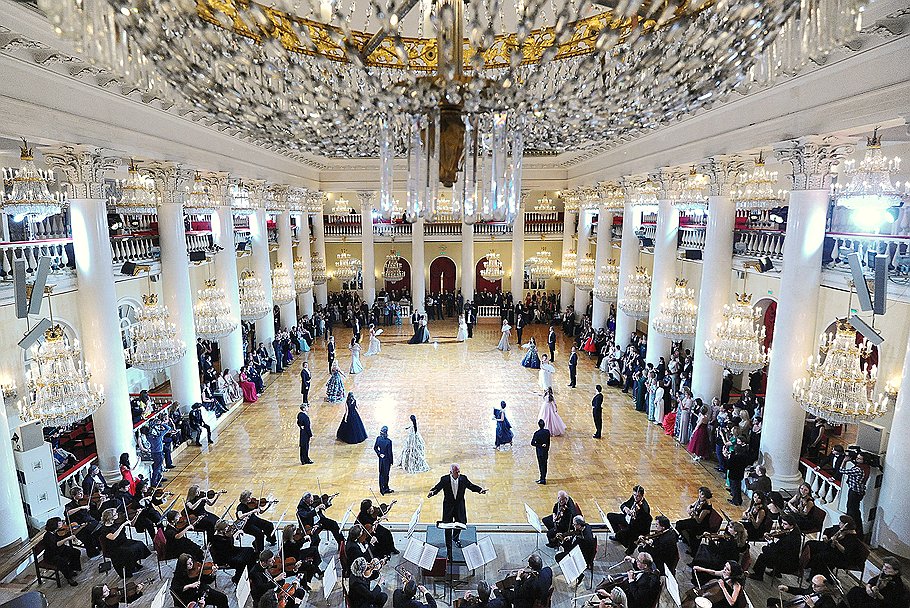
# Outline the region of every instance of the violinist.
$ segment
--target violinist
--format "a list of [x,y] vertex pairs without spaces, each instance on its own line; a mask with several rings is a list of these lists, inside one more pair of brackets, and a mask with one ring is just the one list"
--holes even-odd
[[[397,589],[393,592],[392,603],[392,608],[436,608],[436,601],[432,594],[422,585],[417,584],[409,572],[405,571],[405,582],[402,589]],[[423,602],[417,599],[418,591],[424,600]]]
[[781,599],[772,597],[767,600],[767,607],[772,608],[782,607],[791,608],[836,608],[836,601],[833,595],[833,591],[829,585],[826,577],[822,575],[816,575],[811,578],[811,586],[807,588],[802,588],[785,585],[778,585],[778,591],[796,596],[793,600],[781,602]]
[[[93,586],[91,597],[92,608],[117,608],[123,601],[123,588],[119,586],[111,587],[106,584]],[[142,597],[146,584],[137,584],[131,581],[127,585],[127,594],[126,603],[128,604]]]
[[804,482],[799,485],[798,490],[790,500],[785,505],[784,512],[795,516],[795,524],[799,527],[807,527],[810,523],[809,517],[815,506],[814,499],[811,493],[811,487]]
[[307,520],[318,526],[320,530],[325,530],[331,533],[339,547],[344,543],[344,539],[341,533],[338,523],[325,515],[325,510],[331,506],[331,500],[325,501],[309,492],[307,492],[302,497],[297,506],[297,517],[300,522]]
[[477,585],[476,596],[470,592],[466,592],[464,599],[461,605],[466,608],[507,608],[505,601],[497,597],[491,597],[492,593],[492,588],[486,581],[480,581]]
[[277,595],[285,600],[287,605],[297,605],[306,595],[308,587],[300,588],[292,581],[296,574],[296,570],[288,570],[278,557],[270,550],[266,549],[259,554],[258,561],[249,569],[249,578],[254,605],[258,605],[261,598],[275,589],[280,589]]
[[92,513],[92,506],[90,502],[85,496],[80,486],[72,489],[71,500],[65,507],[66,518],[72,523],[81,524],[75,535],[85,548],[87,557],[90,559],[100,554],[100,548],[95,533],[100,525]]
[[631,497],[620,506],[620,513],[608,513],[607,518],[615,533],[610,538],[626,547],[626,555],[631,555],[634,551],[638,537],[648,533],[652,519],[649,506],[644,497],[645,491],[642,486],[637,485],[633,488]]
[[371,536],[376,537],[372,552],[375,557],[381,558],[400,553],[395,547],[392,533],[380,523],[386,516],[391,507],[385,505],[373,506],[371,499],[364,499],[361,503],[359,512],[356,519]]
[[714,495],[708,487],[699,487],[697,500],[687,508],[688,517],[676,522],[675,526],[683,542],[689,547],[688,554],[692,555],[696,554],[700,543],[699,536],[709,531],[711,515],[714,511],[711,501]]
[[374,560],[373,548],[378,541],[374,536],[370,536],[362,525],[356,523],[349,529],[347,542],[344,543],[344,550],[345,558],[343,566],[347,566],[345,573],[349,571],[349,565],[353,563],[358,557],[362,557],[369,561]]
[[663,515],[659,515],[654,521],[651,534],[640,536],[638,540],[638,551],[646,551],[651,555],[658,572],[664,572],[664,566],[669,567],[671,572],[675,572],[675,568],[679,561],[678,534],[672,529],[669,519]]
[[187,518],[185,511],[176,511],[172,510],[167,512],[165,519],[164,536],[166,540],[164,557],[168,560],[178,557],[183,554],[188,554],[197,561],[203,561],[204,555],[203,549],[195,542],[186,536],[187,533],[196,530]]
[[[177,605],[187,606],[192,602],[197,602],[201,606],[212,606],[216,608],[228,608],[228,598],[224,593],[212,587],[215,581],[215,572],[217,568],[207,563],[197,562],[189,554],[181,554],[177,560],[170,586],[171,593],[177,601]],[[211,567],[211,574],[207,573],[207,566]]]
[[901,563],[894,557],[884,557],[881,574],[872,578],[864,585],[858,585],[849,590],[846,597],[848,605],[852,608],[906,608],[910,603],[907,588],[901,578]]
[[702,572],[716,578],[696,591],[700,594],[708,595],[712,603],[712,608],[744,608],[748,605],[744,589],[744,581],[743,572],[739,563],[735,561],[727,561],[722,570],[713,570],[696,566],[692,572]]
[[380,569],[383,562],[379,560],[367,561],[364,557],[359,557],[351,563],[351,575],[349,583],[348,599],[350,608],[381,608],[388,602],[388,595],[381,590],[380,584],[371,585],[371,581],[380,580]]
[[154,537],[157,525],[162,521],[163,517],[158,507],[165,503],[168,494],[159,489],[149,489],[148,480],[141,478],[136,482],[136,492],[130,507],[138,513],[135,526],[136,530],[142,533],[147,533],[150,537]]
[[115,509],[111,508],[105,510],[102,514],[99,536],[104,554],[110,559],[115,569],[122,575],[125,571],[127,578],[142,568],[141,561],[152,553],[143,542],[129,539],[124,530],[131,522],[124,517],[122,522],[118,523],[118,515]]
[[842,568],[849,569],[861,568],[865,560],[865,553],[862,540],[857,533],[854,520],[848,515],[841,515],[837,526],[832,526],[823,531],[821,540],[807,541],[803,549],[800,559],[800,565],[805,568],[809,568],[812,576],[826,572],[830,569]]
[[72,533],[72,529],[61,518],[53,517],[46,522],[44,535],[41,542],[44,553],[44,559],[55,565],[71,586],[77,586],[75,578],[76,572],[81,571],[81,552],[70,545],[76,537]]
[[[661,592],[661,574],[655,569],[653,557],[647,552],[639,552],[634,561],[634,566],[619,583],[622,587],[626,594],[629,608],[649,608],[655,604]],[[598,597],[603,598],[607,596],[603,592],[608,593],[617,582],[606,579],[597,588]]]
[[240,579],[243,571],[247,567],[252,568],[257,561],[258,554],[252,547],[236,546],[234,537],[231,532],[231,527],[226,521],[222,520],[216,524],[215,533],[210,540],[209,548],[213,562],[221,568],[235,570],[231,581],[236,585]]
[[210,490],[204,493],[200,489],[198,485],[191,485],[188,490],[185,501],[185,509],[190,516],[193,516],[193,523],[194,529],[203,531],[209,534],[213,534],[215,525],[218,519],[215,515],[209,512],[205,507],[214,505],[223,491],[217,492]]
[[307,585],[314,577],[321,578],[324,572],[320,569],[321,558],[318,548],[318,529],[302,528],[293,524],[287,524],[282,530],[282,541],[281,545],[286,561],[291,557],[299,564],[299,571]]
[[[727,561],[739,561],[741,554],[749,548],[747,532],[741,522],[730,522],[726,529],[715,534],[704,534],[699,549],[691,563],[692,567],[699,566],[704,570],[722,570]],[[693,583],[697,584],[693,573]]]
[[84,493],[88,496],[95,492],[102,494],[107,494],[109,490],[109,487],[105,479],[101,473],[99,466],[94,464],[89,467],[87,475],[82,481],[81,485]]
[[571,529],[573,518],[580,513],[576,504],[566,491],[560,490],[557,494],[557,499],[552,510],[552,515],[545,516],[542,520],[547,529],[547,546],[551,548],[557,548],[560,544],[556,538],[557,534],[565,534]]
[[126,506],[131,504],[133,500],[133,496],[129,491],[129,481],[125,480],[121,480],[111,487],[105,498],[101,503],[99,508],[102,512],[108,509],[113,509],[118,511],[125,517],[130,517]]
[[503,595],[513,608],[531,608],[544,601],[549,593],[553,583],[553,573],[551,567],[544,567],[540,555],[534,553],[528,559],[528,569],[521,571],[514,583],[503,590]]
[[257,553],[263,551],[266,538],[271,546],[276,543],[274,524],[258,516],[278,501],[253,498],[251,490],[245,490],[240,495],[239,502],[235,512],[237,520],[245,520],[242,530],[253,537],[253,547]]
[[791,570],[798,562],[801,545],[801,533],[797,526],[795,517],[791,514],[785,514],[780,517],[781,529],[777,531],[766,534],[765,539],[771,541],[761,549],[761,553],[756,560],[751,573],[749,577],[755,580],[762,581],[765,570],[769,567],[776,571]]
[[744,512],[741,520],[748,534],[749,541],[760,541],[765,533],[769,532],[773,523],[767,505],[767,498],[765,494],[758,492],[754,492],[751,497],[751,502],[749,508]]
[[[591,525],[587,523],[581,515],[576,515],[572,521],[572,530],[565,535],[562,544],[562,551],[556,554],[555,558],[557,562],[561,561],[569,552],[577,546],[579,547],[585,559],[585,563],[592,569],[596,553],[596,542]],[[579,578],[584,578],[582,573]]]

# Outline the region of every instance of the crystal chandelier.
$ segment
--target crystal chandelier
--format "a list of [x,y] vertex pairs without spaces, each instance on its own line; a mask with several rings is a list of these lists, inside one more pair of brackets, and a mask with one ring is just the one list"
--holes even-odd
[[293,268],[295,289],[298,294],[309,292],[313,287],[314,283],[311,274],[311,272],[306,263],[302,258],[298,258],[294,261]]
[[689,173],[681,183],[678,193],[673,197],[672,204],[682,210],[704,210],[707,206],[707,197],[705,193],[709,180],[707,176],[702,174],[697,173],[695,167],[692,167]]
[[343,248],[336,256],[334,278],[335,278],[342,282],[347,282],[353,280],[357,274],[357,268],[351,255],[346,252]]
[[840,320],[835,335],[825,334],[821,336],[819,349],[825,353],[824,359],[814,360],[810,356],[807,367],[808,375],[795,381],[793,389],[793,397],[807,412],[834,423],[851,423],[878,418],[887,412],[887,397],[883,394],[873,401],[871,397],[872,390],[877,378],[877,370],[874,365],[864,370],[862,361],[868,358],[872,351],[872,345],[865,339],[861,345],[856,344],[856,330],[845,320]]
[[573,212],[578,212],[580,209],[580,205],[581,199],[579,194],[575,189],[564,192],[562,197],[564,205],[564,210],[566,213]]
[[311,277],[314,285],[322,285],[326,283],[327,279],[327,269],[326,262],[322,256],[314,253],[311,257]]
[[401,263],[400,256],[393,250],[386,258],[383,268],[383,276],[384,280],[390,283],[395,283],[403,280],[405,276],[405,272]]
[[577,252],[573,249],[563,254],[559,276],[564,282],[573,282],[575,278],[577,267]]
[[576,287],[581,290],[586,291],[592,290],[595,282],[596,268],[596,261],[589,252],[579,263],[579,267],[573,281]]
[[218,288],[216,279],[210,278],[205,281],[205,287],[197,292],[197,300],[193,310],[195,329],[197,337],[207,340],[215,340],[225,337],[237,328],[239,322],[232,316],[229,302],[223,289]]
[[239,283],[239,292],[241,320],[246,321],[254,321],[262,318],[271,311],[271,307],[267,301],[261,279],[257,278],[252,270],[246,269],[241,275]]
[[635,206],[646,207],[656,207],[658,203],[659,188],[655,183],[650,180],[645,180],[634,187],[629,201]]
[[544,247],[536,252],[535,256],[531,258],[528,262],[529,275],[532,280],[546,280],[552,278],[555,273],[551,253]]
[[240,180],[238,183],[229,185],[229,195],[231,199],[231,203],[232,211],[239,215],[250,215],[255,213],[257,205],[248,187]]
[[[9,186],[11,190],[9,196],[2,196],[2,211],[12,216],[14,222],[20,222],[26,217],[31,217],[36,221],[40,221],[50,216],[61,213],[62,209],[61,201],[55,198],[48,190],[48,184],[54,181],[53,173],[49,171],[41,171],[35,166],[33,152],[24,139],[20,149],[22,165],[18,168],[4,168],[3,173],[4,185]],[[0,191],[0,195],[6,194]]]
[[882,155],[881,140],[876,127],[872,137],[868,138],[864,157],[857,168],[855,161],[851,159],[844,163],[846,176],[851,180],[836,192],[835,201],[837,205],[851,209],[880,210],[902,204],[902,195],[891,181],[891,172],[899,171],[900,159],[896,157],[891,160]]
[[600,191],[599,187],[582,188],[579,193],[580,201],[580,209],[585,210],[597,210],[600,206]]
[[784,205],[785,191],[780,189],[776,190],[778,172],[767,171],[763,156],[760,152],[751,173],[742,173],[738,175],[738,180],[731,189],[731,198],[737,208],[746,210],[757,209],[766,209]]
[[600,205],[600,209],[609,212],[616,212],[624,210],[626,197],[623,188],[616,184],[612,183],[603,183],[598,186]]
[[[440,195],[437,203],[437,207],[436,211],[437,215],[437,219],[450,220],[454,220],[454,208],[451,199],[444,195]],[[393,211],[394,209],[394,203],[393,205]]]
[[296,292],[289,269],[285,268],[281,262],[277,262],[272,272],[272,287],[273,303],[280,305],[287,304],[293,301],[296,296]]
[[184,203],[184,209],[188,213],[208,214],[214,212],[217,205],[214,199],[209,192],[208,188],[199,172],[195,172],[192,187],[190,191],[185,198]]
[[599,276],[597,277],[596,284],[593,290],[593,294],[599,301],[606,302],[614,300],[618,296],[619,269],[614,259],[610,259],[601,267]]
[[339,196],[334,202],[332,208],[332,215],[338,216],[342,216],[349,215],[352,209],[351,206],[350,201],[342,196]]
[[716,338],[706,342],[705,347],[707,356],[718,364],[735,373],[750,372],[763,368],[768,364],[769,354],[764,346],[765,328],[760,324],[761,312],[751,306],[751,295],[743,293],[736,295],[735,304],[724,306],[724,320],[716,328]]
[[128,178],[123,182],[118,182],[120,194],[113,207],[115,213],[129,215],[156,215],[159,202],[158,193],[154,186],[153,180],[141,174],[135,164],[131,159],[128,170]]
[[542,198],[537,199],[536,203],[534,207],[534,211],[538,213],[550,214],[556,212],[556,206],[550,198],[545,194]]
[[143,306],[137,311],[137,322],[130,327],[132,342],[125,352],[127,363],[136,368],[149,371],[161,370],[176,364],[186,353],[187,345],[177,337],[176,327],[170,320],[169,312],[166,306],[159,303],[157,294],[143,294]]
[[486,260],[484,266],[480,272],[481,276],[487,281],[494,282],[501,280],[505,277],[505,271],[499,254],[491,250],[486,256]]
[[651,289],[651,276],[645,267],[636,267],[635,274],[630,277],[627,285],[624,286],[623,294],[618,301],[618,307],[627,315],[637,319],[641,319],[647,317],[649,313]]
[[61,326],[54,325],[45,331],[43,342],[32,347],[31,352],[33,360],[28,379],[28,395],[18,403],[22,420],[40,420],[44,426],[61,426],[82,420],[98,409],[104,403],[105,399],[101,386],[90,384],[91,374],[83,363],[78,340],[68,343]]
[[322,213],[324,205],[324,194],[320,192],[309,192],[303,199],[303,210],[310,214],[317,214]]
[[653,324],[655,331],[672,340],[679,341],[688,338],[694,337],[697,317],[697,306],[694,296],[694,290],[687,287],[687,279],[676,278],[674,286],[667,290],[666,297]]

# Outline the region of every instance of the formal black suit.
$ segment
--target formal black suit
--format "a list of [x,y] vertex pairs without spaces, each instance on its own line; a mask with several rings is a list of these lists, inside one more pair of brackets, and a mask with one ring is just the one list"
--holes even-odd
[[311,376],[310,372],[306,369],[302,369],[300,374],[301,380],[301,387],[302,403],[308,403],[308,394],[310,389],[311,383]]
[[543,567],[537,576],[529,576],[520,581],[512,588],[507,590],[504,594],[505,598],[511,602],[513,608],[533,608],[536,602],[544,600],[552,588],[553,576],[551,567]]
[[576,383],[577,363],[578,357],[577,353],[571,353],[569,357],[568,366],[570,378],[569,386],[573,388],[576,387]]
[[642,607],[643,608],[648,608],[654,605],[660,594],[661,590],[661,583],[660,574],[654,571],[644,573],[632,582],[626,585],[626,594],[630,608]]
[[476,322],[476,314],[472,306],[468,308],[466,306],[465,319],[467,327],[468,338],[473,338],[473,329]]
[[550,431],[544,427],[536,431],[533,436],[530,444],[535,447],[540,476],[539,481],[545,483],[547,474],[548,457],[550,445],[551,435]]
[[351,608],[382,608],[388,600],[388,595],[377,585],[371,588],[371,581],[362,577],[356,576],[352,576],[349,580],[349,586],[348,597]]
[[631,509],[635,503],[635,497],[631,497],[621,505],[620,513],[608,513],[607,518],[615,533],[615,540],[627,548],[627,553],[631,554],[634,549],[638,537],[649,532],[652,519],[649,506],[646,499],[642,499],[635,516],[628,524],[623,509],[627,508]]
[[378,458],[380,494],[384,494],[390,492],[389,483],[390,470],[393,463],[392,441],[381,433],[376,439],[374,446],[374,451]]
[[560,510],[560,505],[558,501],[554,504],[551,515],[545,516],[541,521],[547,527],[548,546],[555,548],[559,545],[556,542],[556,536],[559,532],[565,534],[572,526],[572,521],[574,517],[581,514],[573,499],[569,497],[557,522],[556,517]]
[[522,337],[523,331],[525,324],[525,320],[523,312],[520,306],[516,307],[515,316],[515,326],[517,334],[518,345],[521,346],[522,342]]
[[300,458],[301,464],[308,464],[312,463],[308,454],[309,446],[312,435],[311,426],[309,417],[305,412],[301,411],[297,417],[297,424],[299,428],[299,442]]
[[592,400],[592,414],[595,426],[595,431],[594,438],[601,438],[602,428],[602,419],[603,403],[604,397],[602,393],[598,392]]
[[551,362],[555,361],[555,357],[556,335],[555,330],[550,330],[548,334],[547,343],[549,348],[550,354],[550,358]]
[[392,604],[393,608],[434,608],[437,606],[436,601],[431,593],[425,593],[425,602],[422,602],[415,598],[407,598],[402,589],[397,589],[393,591]]
[[359,316],[355,316],[353,320],[352,329],[353,335],[356,341],[359,342],[361,337],[362,325]]
[[678,534],[672,529],[668,529],[648,544],[644,544],[639,547],[640,550],[645,551],[651,554],[657,571],[663,574],[665,565],[669,566],[671,573],[675,573],[675,568],[679,561]]
[[577,535],[565,540],[563,544],[563,551],[556,554],[555,558],[557,562],[561,561],[575,546],[579,546],[586,563],[589,567],[593,567],[597,545],[592,528],[590,524],[585,523],[584,527]]
[[[460,474],[457,480],[457,491],[453,492],[451,474],[440,477],[439,481],[430,491],[431,496],[442,491],[444,495],[441,521],[445,523],[459,522],[467,525],[467,519],[465,499],[465,493],[468,489],[473,492],[480,493],[483,489],[479,486],[471,482],[467,476]],[[446,543],[450,553],[452,539],[458,541],[461,530],[456,529],[453,535],[451,530],[446,530]]]

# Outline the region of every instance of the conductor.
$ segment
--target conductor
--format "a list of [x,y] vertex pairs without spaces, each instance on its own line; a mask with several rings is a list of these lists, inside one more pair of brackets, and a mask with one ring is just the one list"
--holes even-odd
[[[444,495],[441,523],[451,523],[458,522],[466,526],[467,522],[465,495],[466,490],[486,495],[487,490],[471,482],[466,476],[460,475],[460,470],[458,464],[452,464],[450,468],[450,474],[441,477],[439,481],[430,491],[426,497],[430,498],[442,491]],[[453,535],[451,529],[445,529],[447,551],[451,557]],[[454,535],[455,544],[461,549],[462,545],[459,539],[461,529],[456,527]]]

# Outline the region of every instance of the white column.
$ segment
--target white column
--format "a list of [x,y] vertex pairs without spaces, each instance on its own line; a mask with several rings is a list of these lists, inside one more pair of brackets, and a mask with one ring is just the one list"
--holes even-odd
[[513,225],[512,236],[511,292],[513,297],[513,301],[517,303],[523,300],[524,259],[525,257],[525,209],[524,200],[526,196],[527,192],[522,192],[520,196],[519,208],[518,208]]
[[424,307],[426,287],[426,270],[424,244],[424,220],[420,217],[412,225],[411,292],[413,305],[415,310],[422,312],[424,311]]
[[[294,259],[292,241],[291,214],[289,210],[284,210],[276,215],[276,226],[278,234],[278,244],[277,259],[290,274],[292,283],[294,282],[293,265]],[[296,325],[297,321],[296,298],[290,302],[280,305],[280,324],[282,329],[287,330]]]
[[268,313],[263,317],[255,321],[256,343],[262,342],[271,351],[271,344],[275,337],[275,333],[271,279],[271,268],[266,218],[266,211],[258,208],[250,217],[250,230],[252,249],[252,268],[256,275],[262,282],[266,302],[268,303]]
[[[635,233],[640,225],[640,212],[629,201],[628,193],[629,189],[626,187],[627,193],[623,214],[619,270],[618,297],[622,297],[625,288],[634,274],[640,258],[640,241]],[[615,334],[617,344],[624,350],[628,347],[632,333],[636,331],[637,319],[626,314],[617,306],[616,330]]]
[[0,519],[3,523],[0,527],[0,549],[13,543],[28,538],[28,533],[22,501],[19,489],[15,463],[12,449],[11,436],[5,403],[0,393]]
[[186,237],[182,205],[176,202],[166,202],[159,207],[158,215],[162,288],[164,302],[177,329],[177,337],[187,345],[187,351],[179,361],[168,369],[172,395],[184,408],[201,401],[201,392],[198,365],[196,359],[196,336],[193,315],[193,304],[189,276],[189,258],[186,245]]
[[474,259],[474,238],[473,225],[462,222],[462,247],[461,270],[461,287],[462,295],[465,301],[472,301],[474,298],[474,285],[476,269]]
[[363,290],[363,300],[371,307],[376,297],[376,276],[372,208],[375,192],[358,192],[361,204],[362,232],[361,247]]
[[[604,210],[601,206],[598,213],[598,224],[595,259],[596,268],[595,279],[595,288],[600,278],[601,269],[612,256],[611,230],[613,221],[613,212]],[[592,292],[593,303],[592,324],[593,328],[606,328],[609,313],[609,302],[603,302],[594,297]]]
[[794,487],[802,481],[798,466],[805,413],[792,397],[793,383],[805,373],[807,359],[817,353],[815,344],[818,302],[820,291],[822,250],[829,197],[829,169],[845,152],[845,146],[816,144],[812,140],[786,142],[775,149],[779,159],[791,163],[793,188],[789,198],[789,208],[777,313],[774,331],[773,352],[769,368],[761,447],[763,462],[776,487]]
[[[306,212],[297,214],[298,237],[297,256],[305,265],[307,274],[312,278],[309,219]],[[311,289],[297,296],[301,309],[303,315],[310,317],[314,314],[314,294],[313,289]]]
[[[577,260],[576,269],[576,277],[582,266],[582,261],[586,258],[590,248],[590,243],[589,241],[592,229],[593,210],[584,210],[580,212],[578,226]],[[574,307],[576,319],[580,319],[584,316],[592,291],[574,287]]]
[[713,157],[699,169],[710,178],[710,195],[708,199],[708,217],[703,254],[702,275],[699,297],[694,353],[692,386],[693,394],[708,404],[714,396],[720,396],[724,369],[706,356],[705,342],[714,339],[717,325],[722,322],[724,306],[729,302],[735,217],[735,206],[729,197],[729,190],[742,166],[741,162]]
[[646,362],[658,365],[660,356],[668,359],[672,344],[671,340],[657,333],[653,327],[653,321],[657,316],[661,306],[666,298],[666,291],[674,285],[678,245],[679,211],[666,197],[664,190],[658,203],[658,215],[655,238],[649,320],[649,328],[647,340]]
[[232,318],[239,324],[230,334],[219,340],[222,367],[236,373],[244,363],[244,356],[242,330],[239,323],[240,319],[239,286],[233,216],[231,207],[218,207],[212,216],[213,241],[223,249],[217,252],[214,259],[214,269],[218,287],[224,290],[230,309]]
[[[313,216],[313,230],[315,238],[315,253],[325,261],[328,269],[328,261],[326,257],[324,222],[323,210],[318,210]],[[315,285],[314,290],[316,302],[319,306],[326,307],[328,302],[327,296],[328,292],[328,287],[327,282],[320,285]]]
[[907,481],[910,477],[910,442],[906,441],[906,430],[910,428],[910,341],[908,341],[904,360],[902,380],[894,410],[884,466],[884,472],[878,501],[876,521],[873,538],[875,546],[882,546],[888,550],[905,558],[910,558],[910,511],[907,507]]
[[[562,248],[563,256],[574,248],[573,238],[575,231],[577,212],[567,211],[564,214],[564,224]],[[563,311],[571,304],[574,304],[574,286],[570,281],[561,280],[560,289],[560,306]]]

